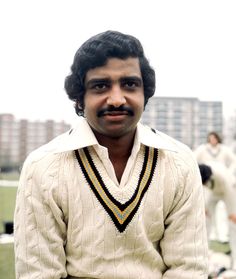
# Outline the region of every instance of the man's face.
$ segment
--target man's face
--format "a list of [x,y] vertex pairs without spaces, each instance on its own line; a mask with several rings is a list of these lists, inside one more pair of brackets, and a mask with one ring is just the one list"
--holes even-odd
[[117,138],[129,133],[133,133],[144,109],[144,94],[143,83],[138,58],[128,58],[124,60],[115,58],[110,58],[105,66],[95,68],[88,71],[85,78],[85,83],[84,110],[85,117],[96,135]]
[[209,143],[213,146],[216,146],[218,143],[218,139],[214,136],[216,135],[210,134],[208,138]]

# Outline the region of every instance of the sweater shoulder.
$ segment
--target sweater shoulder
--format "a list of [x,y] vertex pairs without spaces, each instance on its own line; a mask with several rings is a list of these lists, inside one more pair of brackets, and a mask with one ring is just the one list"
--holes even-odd
[[45,144],[31,152],[27,157],[23,165],[21,173],[21,177],[37,177],[45,175],[54,175],[59,170],[61,166],[65,165],[68,160],[73,157],[73,150],[71,151],[60,152],[60,153],[55,152],[55,146],[58,146],[63,140],[65,134],[62,134],[51,141]]
[[24,165],[26,164],[26,165],[30,164],[43,160],[44,158],[48,158],[53,157],[51,158],[56,158],[56,152],[55,152],[59,145],[63,143],[68,134],[68,132],[66,132],[56,137],[50,141],[41,146],[37,148],[31,152],[29,154],[26,158]]
[[166,168],[168,168],[168,172],[171,172],[173,177],[175,177],[176,181],[180,181],[184,182],[187,178],[188,177],[192,177],[192,179],[196,179],[200,181],[199,178],[200,177],[199,170],[196,159],[194,153],[189,146],[163,133],[159,132],[157,132],[163,139],[170,142],[174,146],[176,151],[175,152],[167,150],[159,150],[160,157],[165,157],[166,162]]
[[186,160],[186,158],[192,158],[194,161],[194,154],[190,147],[174,138],[166,134],[159,131],[156,131],[157,135],[161,137],[164,140],[170,143],[171,143],[176,151],[175,152],[166,150],[162,150],[163,153],[168,154],[168,156],[170,156],[180,160]]

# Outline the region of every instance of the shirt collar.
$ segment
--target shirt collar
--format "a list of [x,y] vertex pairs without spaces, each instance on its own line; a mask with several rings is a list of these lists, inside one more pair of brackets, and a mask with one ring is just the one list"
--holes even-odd
[[160,149],[177,152],[176,144],[174,139],[156,130],[152,129],[148,126],[146,126],[140,123],[138,123],[137,128],[137,135],[139,142],[147,146],[149,146],[155,148]]
[[[85,118],[79,117],[77,124],[68,132],[61,135],[56,138],[48,144],[48,148],[55,153],[59,153],[78,149],[99,144],[93,132]],[[145,145],[156,148],[161,149],[172,151],[177,151],[175,144],[171,141],[169,137],[158,131],[154,132],[150,127],[142,125],[140,122],[137,126],[137,131],[136,138],[138,142]]]

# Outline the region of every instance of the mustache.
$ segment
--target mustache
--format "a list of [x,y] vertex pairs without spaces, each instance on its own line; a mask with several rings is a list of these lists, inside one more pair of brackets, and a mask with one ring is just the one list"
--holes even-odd
[[129,116],[134,116],[134,112],[131,108],[124,106],[117,107],[111,106],[104,108],[99,110],[97,113],[97,117],[100,117],[107,113],[112,112],[110,113],[115,112],[127,112]]

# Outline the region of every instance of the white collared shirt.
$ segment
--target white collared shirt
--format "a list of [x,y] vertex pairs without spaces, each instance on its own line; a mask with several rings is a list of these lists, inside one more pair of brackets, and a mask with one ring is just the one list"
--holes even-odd
[[94,134],[87,121],[84,117],[79,117],[78,122],[70,131],[63,134],[57,137],[53,140],[47,144],[42,146],[37,150],[40,151],[37,156],[41,156],[45,153],[50,152],[58,153],[75,150],[89,146],[93,146],[97,153],[99,157],[102,161],[106,170],[110,177],[117,186],[121,188],[126,184],[132,171],[136,157],[140,149],[141,144],[151,147],[177,152],[176,146],[173,143],[169,142],[162,138],[162,133],[153,131],[148,127],[138,123],[133,147],[130,156],[128,160],[123,174],[120,183],[118,181],[115,172],[114,168],[110,160],[107,148],[99,144]]

